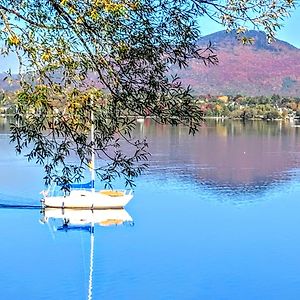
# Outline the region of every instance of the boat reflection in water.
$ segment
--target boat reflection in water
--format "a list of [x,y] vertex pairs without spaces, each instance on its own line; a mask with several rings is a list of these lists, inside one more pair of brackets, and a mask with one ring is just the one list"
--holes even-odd
[[40,222],[43,224],[57,223],[55,222],[60,221],[60,226],[53,226],[55,231],[64,231],[77,230],[88,231],[90,234],[90,258],[89,275],[88,296],[88,300],[92,300],[92,287],[93,279],[94,257],[94,242],[95,238],[94,233],[94,228],[96,225],[103,226],[107,226],[128,225],[133,226],[134,224],[133,219],[125,209],[113,209],[91,210],[72,209],[50,208],[44,208],[42,211],[42,216]]
[[125,209],[105,209],[91,210],[85,209],[73,209],[51,208],[44,208],[42,212],[42,216],[40,220],[41,223],[57,222],[57,220],[62,220],[62,225],[58,227],[54,227],[54,229],[59,230],[63,229],[68,230],[84,229],[85,227],[93,229],[95,225],[104,226],[122,225],[125,224],[133,225],[133,220],[132,218]]

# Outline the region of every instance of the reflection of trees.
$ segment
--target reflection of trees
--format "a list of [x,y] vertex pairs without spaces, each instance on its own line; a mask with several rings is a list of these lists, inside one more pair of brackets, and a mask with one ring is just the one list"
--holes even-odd
[[0,117],[0,133],[9,133],[9,125],[10,121],[9,118],[5,117]]
[[223,120],[221,124],[219,120],[209,120],[206,122],[212,126],[221,127],[226,128],[227,135],[231,136],[242,135],[277,136],[284,135],[293,135],[295,131],[288,122],[278,121],[262,122],[264,121],[249,121],[251,120],[245,122],[237,120]]
[[[292,136],[297,136],[296,128],[291,127],[289,122],[279,121],[270,121],[268,122],[256,120],[249,120],[245,121],[239,120],[217,119],[207,119],[199,130],[200,134],[223,136],[237,136],[241,135],[246,136],[283,136],[287,135]],[[188,128],[180,125],[180,126],[169,127],[168,125],[164,125],[156,123],[147,118],[144,124],[145,132],[145,136],[161,136],[166,137],[171,134],[172,135],[184,135],[188,132]]]

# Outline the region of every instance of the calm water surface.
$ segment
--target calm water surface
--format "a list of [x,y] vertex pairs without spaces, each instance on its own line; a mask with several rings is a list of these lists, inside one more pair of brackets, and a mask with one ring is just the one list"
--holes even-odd
[[[151,168],[137,182],[135,196],[126,209],[134,220],[134,226],[95,227],[94,261],[92,299],[300,299],[300,128],[292,127],[288,123],[240,122],[207,122],[194,137],[188,136],[186,127],[161,126],[147,120],[137,124],[136,135],[142,137],[147,136],[151,146]],[[39,209],[2,209],[0,211],[1,240],[0,255],[0,299],[88,299],[90,256],[90,232],[74,231],[62,232],[54,230],[52,226],[38,222],[42,216]],[[43,173],[39,166],[27,163],[24,158],[15,156],[13,146],[9,144],[8,123],[0,118],[0,164],[1,168],[0,203],[6,205],[35,205],[39,203],[39,191],[43,189]]]

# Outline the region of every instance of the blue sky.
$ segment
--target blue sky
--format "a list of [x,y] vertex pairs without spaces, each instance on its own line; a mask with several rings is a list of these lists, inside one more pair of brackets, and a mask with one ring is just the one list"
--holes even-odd
[[[300,49],[300,6],[291,14],[291,17],[285,19],[282,23],[283,27],[278,31],[276,37],[289,43],[295,46]],[[13,56],[6,57],[4,58],[0,56],[0,72],[4,72],[11,68],[12,73],[17,73],[17,67],[16,58]],[[205,21],[200,23],[201,27],[201,31],[202,35],[206,35],[224,29],[223,27],[211,21],[206,19]]]
[[298,7],[292,14],[290,18],[289,18],[284,21],[284,25],[277,35],[277,38],[285,41],[290,43],[298,48],[300,48],[300,31],[299,33],[300,27],[300,7]]
[[[281,22],[283,26],[282,27],[278,32],[277,30],[276,38],[287,42],[293,45],[298,48],[300,48],[300,7],[298,7],[291,15],[289,18],[287,18]],[[220,25],[214,22],[209,20],[205,20],[205,21],[206,22],[200,23],[201,25],[201,35],[205,35],[213,33],[217,31],[224,30],[224,28]],[[203,25],[204,23],[205,23],[205,26]]]

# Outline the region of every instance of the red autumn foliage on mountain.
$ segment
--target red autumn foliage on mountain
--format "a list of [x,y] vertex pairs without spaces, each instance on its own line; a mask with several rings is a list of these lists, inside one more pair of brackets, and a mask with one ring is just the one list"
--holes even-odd
[[191,61],[189,68],[177,71],[182,81],[185,85],[190,84],[195,94],[228,95],[233,95],[240,94],[250,96],[279,94],[286,96],[300,96],[300,50],[293,46],[283,41],[277,39],[272,43],[268,45],[265,33],[257,31],[249,31],[246,36],[254,39],[253,45],[243,45],[237,40],[234,32],[228,33],[221,31],[216,33],[206,36],[199,40],[199,47],[204,47],[211,41],[219,60],[219,64],[212,66],[204,66],[202,62],[195,60]]
[[[199,48],[205,48],[210,41],[214,48],[219,61],[219,65],[204,66],[203,62],[199,60],[194,60],[190,61],[190,66],[186,69],[182,69],[174,68],[173,71],[179,75],[184,85],[190,85],[195,95],[235,95],[239,94],[249,96],[254,96],[278,94],[284,96],[300,96],[300,50],[286,42],[277,39],[272,43],[268,45],[265,33],[257,31],[250,31],[245,35],[254,39],[253,45],[244,45],[236,39],[236,32],[226,33],[224,30],[210,35],[202,37],[198,42]],[[0,89],[8,91],[13,91],[19,88],[18,75],[11,76],[14,80],[10,83],[6,80],[2,80],[8,75],[4,74],[0,74]],[[91,73],[87,81],[91,85],[97,86],[97,78]]]

